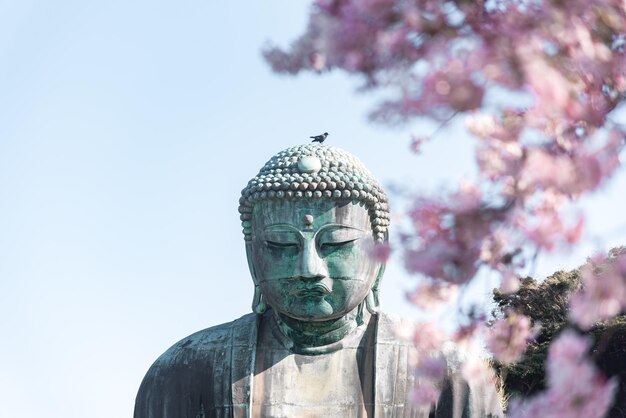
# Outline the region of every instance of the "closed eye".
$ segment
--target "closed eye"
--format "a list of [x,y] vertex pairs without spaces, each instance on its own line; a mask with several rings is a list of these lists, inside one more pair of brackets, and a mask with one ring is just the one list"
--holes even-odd
[[267,247],[274,249],[280,249],[295,248],[297,247],[297,243],[285,242],[279,242],[266,240],[265,243]]
[[329,248],[328,249],[341,247],[345,245],[349,244],[357,240],[359,238],[355,238],[355,239],[337,242],[325,242],[320,244],[320,248],[323,249]]

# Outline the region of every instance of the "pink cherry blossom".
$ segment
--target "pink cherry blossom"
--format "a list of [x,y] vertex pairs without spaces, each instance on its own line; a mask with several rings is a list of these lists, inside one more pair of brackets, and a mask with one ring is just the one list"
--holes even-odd
[[441,389],[434,383],[428,380],[418,382],[417,386],[412,395],[411,400],[415,405],[420,406],[427,407],[436,403],[439,398],[441,393]]
[[479,187],[474,183],[465,178],[460,181],[458,192],[452,194],[451,199],[455,211],[460,212],[470,212],[479,209],[483,201],[483,196]]
[[498,121],[494,115],[482,113],[474,113],[469,115],[465,120],[466,126],[469,132],[483,140],[488,139],[511,140],[516,138],[511,138],[509,131]]
[[506,231],[502,229],[495,229],[490,236],[486,237],[482,244],[481,249],[480,259],[484,262],[496,269],[500,268],[502,261],[502,256],[506,253],[509,246],[509,237]]
[[510,294],[515,292],[519,289],[521,285],[519,276],[511,269],[506,269],[503,273],[502,277],[502,281],[500,287],[500,291],[505,294]]
[[461,373],[464,379],[470,383],[479,387],[482,386],[491,386],[495,385],[496,376],[485,360],[483,360],[478,352],[472,352],[463,363],[461,369]]
[[421,248],[416,250],[407,250],[405,253],[405,265],[408,271],[416,273],[420,273],[453,284],[460,284],[465,283],[473,277],[479,267],[476,260],[480,250],[475,243],[467,242],[456,240],[451,237],[445,237],[431,240]]
[[554,155],[547,151],[542,149],[530,149],[527,154],[524,169],[524,175],[520,180],[520,187],[524,189],[557,190],[569,189],[573,186],[571,183],[575,176],[575,166],[573,161],[569,158],[563,155]]
[[[405,265],[408,271],[419,273],[450,283],[457,284],[464,283],[472,278],[480,265],[479,258],[482,250],[483,242],[489,236],[492,217],[497,217],[497,211],[493,211],[489,218],[478,215],[482,210],[483,202],[482,193],[476,185],[463,179],[460,184],[459,190],[448,197],[449,202],[420,199],[416,205],[411,215],[415,229],[423,240],[415,247],[405,249]],[[457,227],[463,224],[463,228]]]
[[559,374],[559,369],[563,367],[568,367],[572,364],[577,364],[583,361],[591,345],[590,340],[586,337],[582,337],[573,332],[568,330],[563,332],[554,342],[550,348],[548,360],[548,375],[552,382],[557,383],[564,383],[558,380],[564,378]]
[[535,106],[539,112],[546,112],[550,113],[566,106],[574,94],[574,87],[570,81],[559,71],[548,62],[548,57],[544,57],[535,53],[538,45],[532,44],[520,47],[520,54],[527,59],[523,65],[523,69],[526,75],[529,86],[536,98]]
[[440,354],[424,354],[419,359],[416,369],[417,376],[423,379],[427,379],[436,382],[441,381],[447,374],[447,363],[445,358]]
[[525,401],[516,400],[510,404],[510,418],[533,418],[538,416],[552,418],[603,418],[611,405],[618,385],[617,379],[607,379],[601,375],[586,355],[589,348],[589,342],[586,338],[578,336],[574,332],[567,330],[562,333],[552,344],[549,351],[547,366],[547,375],[548,379],[547,390]]
[[468,111],[478,108],[482,103],[484,92],[483,87],[475,83],[464,70],[462,65],[454,65],[457,61],[453,61],[449,67],[442,71],[433,73],[424,79],[422,95],[419,99],[426,112],[425,104],[435,105],[440,104],[448,106],[457,111]]
[[487,346],[494,355],[496,359],[505,364],[516,362],[522,355],[526,349],[528,342],[536,336],[537,329],[532,326],[530,318],[510,311],[506,317],[495,321],[487,336]]
[[439,324],[434,322],[424,322],[416,326],[413,338],[414,345],[422,352],[430,352],[439,350],[447,339]]
[[569,315],[571,319],[584,329],[590,328],[597,322],[611,318],[626,309],[626,270],[624,266],[626,255],[622,254],[612,259],[597,257],[589,261],[586,265],[581,268],[582,288],[570,297],[570,308]]
[[457,295],[458,286],[447,284],[422,282],[415,289],[407,294],[407,299],[415,305],[423,309],[431,309],[451,301]]
[[[409,272],[429,276],[409,297],[416,304],[433,307],[447,284],[461,285],[470,282],[481,268],[502,275],[502,291],[514,291],[522,266],[530,264],[530,256],[539,251],[556,251],[576,245],[585,234],[584,217],[567,215],[579,197],[599,189],[620,167],[626,127],[612,121],[611,112],[626,99],[626,40],[626,4],[624,0],[520,1],[459,2],[384,0],[315,0],[305,32],[286,50],[270,46],[263,52],[274,71],[283,73],[344,71],[364,81],[360,91],[391,93],[371,114],[372,120],[394,124],[426,117],[444,126],[454,118],[465,118],[467,130],[476,137],[475,158],[478,168],[477,180],[459,185],[458,190],[432,198],[421,196],[414,199],[408,213],[411,225],[402,231],[399,251]],[[559,363],[563,350],[557,344],[548,366],[550,383],[547,392],[511,408],[513,417],[601,417],[610,404],[616,383],[600,376],[586,358]],[[613,267],[583,275],[583,289],[571,297],[571,318],[584,328],[626,309],[625,270]],[[496,323],[489,338],[492,351],[506,362],[517,358],[532,330],[528,321],[512,315]],[[416,343],[433,348],[429,335],[441,344],[432,326],[415,334]],[[429,404],[438,394],[436,386],[425,386],[416,397]],[[469,342],[478,325],[471,321],[458,336],[460,341]],[[435,136],[414,138],[412,149],[418,153]],[[564,333],[560,344],[576,346],[576,340]],[[578,373],[580,377],[555,385],[554,381]],[[380,248],[379,259],[386,259],[388,248]],[[614,266],[626,264],[621,258]]]
[[376,260],[384,263],[387,262],[392,252],[392,248],[389,243],[385,242],[386,243],[380,243],[375,245],[371,248],[370,255]]
[[581,237],[583,231],[584,219],[581,215],[575,222],[566,222],[561,215],[561,211],[567,201],[567,197],[552,190],[536,196],[535,203],[532,205],[528,204],[530,213],[526,214],[520,214],[516,221],[524,235],[533,242],[536,247],[543,249],[552,250],[560,246],[566,246],[576,243]]
[[525,151],[521,144],[515,141],[505,141],[490,139],[482,142],[477,148],[476,159],[482,175],[488,179],[493,180],[498,180],[507,177],[512,177],[517,176],[522,167]]
[[484,332],[485,324],[481,323],[477,321],[470,321],[469,323],[461,326],[453,333],[452,339],[458,347],[467,349],[468,348],[474,348],[475,344],[473,338],[478,335],[480,335]]

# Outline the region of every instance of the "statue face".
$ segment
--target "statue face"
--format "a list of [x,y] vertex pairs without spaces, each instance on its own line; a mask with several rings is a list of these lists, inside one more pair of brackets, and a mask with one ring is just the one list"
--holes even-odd
[[364,300],[383,266],[368,255],[374,243],[368,210],[357,204],[322,199],[318,200],[270,200],[259,202],[254,206],[252,220],[252,240],[247,250],[252,271],[268,305],[282,314],[298,320],[322,321],[341,317],[353,310]]

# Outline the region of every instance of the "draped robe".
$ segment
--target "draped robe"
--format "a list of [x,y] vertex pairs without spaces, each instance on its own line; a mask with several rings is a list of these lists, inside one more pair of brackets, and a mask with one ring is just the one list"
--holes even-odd
[[[204,418],[276,416],[290,416],[301,409],[271,405],[269,409],[259,409],[258,404],[272,404],[268,400],[250,399],[255,392],[253,385],[263,381],[278,381],[266,395],[271,398],[273,391],[278,390],[282,373],[272,373],[271,364],[263,367],[270,376],[260,381],[256,352],[263,353],[268,340],[268,312],[263,315],[248,314],[232,322],[202,330],[178,342],[157,359],[145,376],[136,399],[134,418]],[[495,387],[470,385],[455,373],[449,373],[438,401],[432,408],[417,407],[409,401],[416,384],[411,361],[413,348],[412,343],[396,338],[395,331],[402,323],[383,314],[372,317],[364,327],[357,351],[361,381],[353,384],[360,384],[364,392],[358,401],[347,402],[339,417],[355,417],[476,418],[502,417]],[[319,411],[313,410],[308,416],[333,416],[321,404]],[[303,354],[288,354],[296,357]],[[302,387],[303,391],[312,387]]]

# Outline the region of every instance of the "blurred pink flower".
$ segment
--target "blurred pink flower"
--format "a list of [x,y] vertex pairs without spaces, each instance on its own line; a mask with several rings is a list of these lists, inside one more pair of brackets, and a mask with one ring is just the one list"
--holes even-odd
[[577,186],[575,183],[575,165],[571,158],[563,155],[556,155],[542,149],[535,148],[528,150],[525,162],[523,175],[520,180],[520,187],[529,190],[534,190],[538,189],[542,190],[551,189],[568,192],[573,190]]
[[513,401],[510,405],[510,418],[535,418],[539,416],[549,418],[603,418],[611,405],[618,385],[617,379],[606,379],[598,371],[586,355],[589,348],[589,340],[576,334],[572,331],[566,330],[554,341],[550,347],[547,363],[547,390],[529,399]]
[[412,395],[411,400],[415,405],[420,406],[426,407],[432,405],[438,401],[441,391],[441,389],[434,383],[428,380],[418,382],[417,386]]
[[466,178],[462,178],[459,184],[459,190],[451,195],[450,199],[451,203],[450,207],[457,213],[464,213],[474,211],[480,207],[483,201],[482,193],[479,187],[474,183]]
[[425,322],[417,325],[414,329],[413,341],[416,347],[422,352],[426,352],[439,351],[442,347],[447,338],[445,334],[442,330],[440,324],[435,322]]
[[[405,266],[408,271],[423,274],[453,284],[461,284],[466,282],[472,278],[478,269],[477,260],[479,253],[479,248],[468,248],[464,242],[458,241],[454,241],[444,238],[435,238],[425,243],[424,247],[417,250],[407,250],[405,253]],[[476,242],[470,245],[476,245]]]
[[482,103],[484,92],[484,88],[473,81],[470,76],[471,74],[464,70],[463,65],[459,61],[451,60],[448,66],[445,70],[438,71],[428,74],[424,79],[422,86],[423,91],[419,98],[420,102],[429,104],[434,107],[443,105],[448,106],[456,111],[464,112],[478,108]]
[[525,216],[518,219],[520,227],[528,239],[530,239],[536,247],[550,251],[555,249],[560,245],[566,246],[576,243],[581,237],[584,230],[584,219],[581,215],[573,225],[568,225],[564,222],[561,210],[566,199],[564,195],[551,191],[543,193],[538,203],[532,207],[532,217]]
[[492,327],[489,329],[487,337],[487,346],[497,360],[505,364],[513,363],[520,359],[526,349],[528,342],[534,338],[538,330],[534,327],[532,327],[530,318],[520,314],[512,312],[508,312],[506,317],[501,319],[496,320]]
[[559,380],[563,378],[559,371],[562,368],[566,369],[571,365],[579,364],[584,361],[591,344],[589,338],[581,336],[570,330],[565,330],[552,343],[549,350],[547,370],[551,382],[556,383],[563,383]]
[[383,263],[387,262],[392,252],[392,248],[388,242],[380,243],[374,245],[371,249],[370,254],[374,259]]
[[496,378],[492,368],[480,356],[478,352],[472,352],[468,358],[463,362],[461,370],[462,375],[469,383],[478,386],[476,387],[485,386],[491,386],[495,384],[495,380]]
[[506,294],[510,294],[515,292],[519,289],[521,284],[519,276],[511,269],[506,269],[502,274],[502,279],[501,284],[499,288],[502,293]]
[[509,139],[506,130],[503,125],[497,121],[494,115],[482,113],[473,113],[466,118],[465,121],[466,126],[469,132],[481,139],[486,139],[497,138],[502,140]]
[[[518,284],[515,269],[529,258],[517,249],[553,250],[577,244],[585,231],[583,217],[573,221],[563,216],[564,203],[599,188],[619,167],[626,129],[607,117],[626,96],[626,56],[623,43],[626,14],[625,0],[550,2],[494,2],[489,8],[482,2],[458,2],[378,0],[316,0],[305,32],[286,51],[268,47],[263,53],[275,71],[292,74],[305,70],[316,72],[338,68],[364,78],[363,91],[383,89],[401,93],[375,110],[372,117],[391,124],[425,116],[444,124],[459,113],[476,111],[466,121],[466,128],[477,138],[476,155],[482,187],[469,184],[440,200],[418,199],[410,212],[413,230],[403,234],[402,244],[406,269],[447,283],[460,284],[470,282],[482,265],[503,274],[502,291],[513,291]],[[582,347],[575,339],[564,334],[550,353],[548,391],[513,409],[513,417],[602,417],[615,391],[615,382],[601,377],[585,357],[575,360]],[[571,318],[585,328],[626,308],[625,271],[615,269],[583,277],[585,288],[571,298]],[[518,356],[531,329],[525,319],[507,319],[495,324],[489,341],[496,355],[509,362]],[[443,288],[418,288],[410,297],[418,304],[428,306],[444,298]],[[425,349],[436,347],[445,339],[427,325],[412,336]],[[423,387],[415,397],[427,404],[439,397],[436,385]],[[501,90],[524,99],[532,95],[533,103],[499,101]],[[469,342],[477,327],[473,322],[458,334],[459,341]],[[389,256],[389,249],[381,246],[375,256],[383,260]],[[424,139],[417,138],[411,148],[419,149]]]
[[524,154],[524,150],[521,144],[515,141],[508,142],[492,139],[484,141],[477,146],[476,155],[476,159],[482,176],[491,180],[495,180],[503,178],[507,176],[517,176],[522,166]]
[[620,255],[615,259],[609,259],[602,257],[595,258],[581,268],[582,288],[570,297],[570,308],[569,317],[583,329],[589,329],[597,322],[611,318],[626,309],[626,272],[623,267],[624,256]]
[[426,237],[440,234],[444,229],[442,222],[447,210],[446,206],[442,203],[431,201],[425,199],[421,199],[416,201],[410,213],[415,229],[419,231],[420,235]]
[[418,273],[453,284],[459,284],[464,283],[472,278],[480,265],[481,248],[485,239],[489,236],[492,218],[494,217],[489,208],[484,209],[490,216],[482,216],[482,192],[475,184],[466,180],[462,180],[458,191],[454,192],[448,198],[449,203],[424,199],[417,200],[411,214],[416,234],[421,240],[418,246],[405,249],[405,265],[408,271]]
[[[462,186],[459,192],[438,200],[418,199],[410,212],[413,230],[402,237],[406,269],[449,283],[459,284],[471,281],[481,265],[503,274],[502,290],[509,291],[517,286],[515,270],[528,257],[523,253],[514,253],[518,248],[553,250],[578,243],[584,231],[583,217],[572,222],[563,216],[563,203],[600,187],[620,166],[619,156],[623,147],[626,128],[613,122],[608,116],[626,96],[626,56],[622,39],[626,25],[626,3],[622,0],[539,2],[495,1],[489,6],[482,2],[463,2],[376,0],[315,0],[305,32],[286,51],[268,47],[263,54],[275,71],[292,74],[305,70],[316,72],[338,68],[364,78],[363,92],[384,89],[399,93],[396,99],[382,103],[372,117],[390,123],[426,117],[445,124],[456,114],[477,111],[466,120],[467,128],[477,139],[476,154],[482,187]],[[575,336],[564,333],[553,345],[548,363],[548,391],[512,409],[512,417],[600,417],[605,413],[615,391],[616,381],[603,379],[584,355],[587,346]],[[584,274],[584,288],[571,299],[571,318],[584,327],[613,315],[626,307],[625,261],[619,260],[623,268]],[[528,319],[511,316],[496,323],[488,340],[496,355],[509,362],[518,357],[531,331]],[[434,325],[424,325],[412,337],[425,350],[440,346],[444,339]],[[441,289],[421,287],[411,296],[417,304],[429,305],[442,298]],[[438,388],[432,382],[415,393],[417,401],[427,404],[438,398]],[[499,101],[500,91],[534,99],[533,103]],[[457,334],[459,341],[469,342],[477,327],[473,322]],[[376,257],[387,259],[389,248],[381,247]],[[509,254],[519,254],[515,266]],[[423,140],[417,139],[412,148],[419,148]]]
[[460,347],[467,346],[471,346],[474,336],[479,335],[484,331],[485,325],[476,321],[471,321],[470,323],[459,327],[453,335],[452,340]]
[[447,362],[443,355],[439,354],[433,354],[431,355],[425,354],[420,356],[416,369],[417,376],[421,378],[430,380],[434,382],[441,381],[447,374]]
[[539,109],[539,113],[543,112],[549,114],[557,110],[564,108],[574,96],[574,87],[570,81],[545,58],[547,57],[534,53],[536,45],[522,45],[520,51],[526,59],[523,65],[525,72],[527,82],[536,99],[534,106]]
[[413,304],[423,309],[432,309],[446,303],[450,302],[457,295],[458,286],[454,285],[438,283],[431,283],[423,282],[418,284],[415,289],[407,294],[407,299]]

